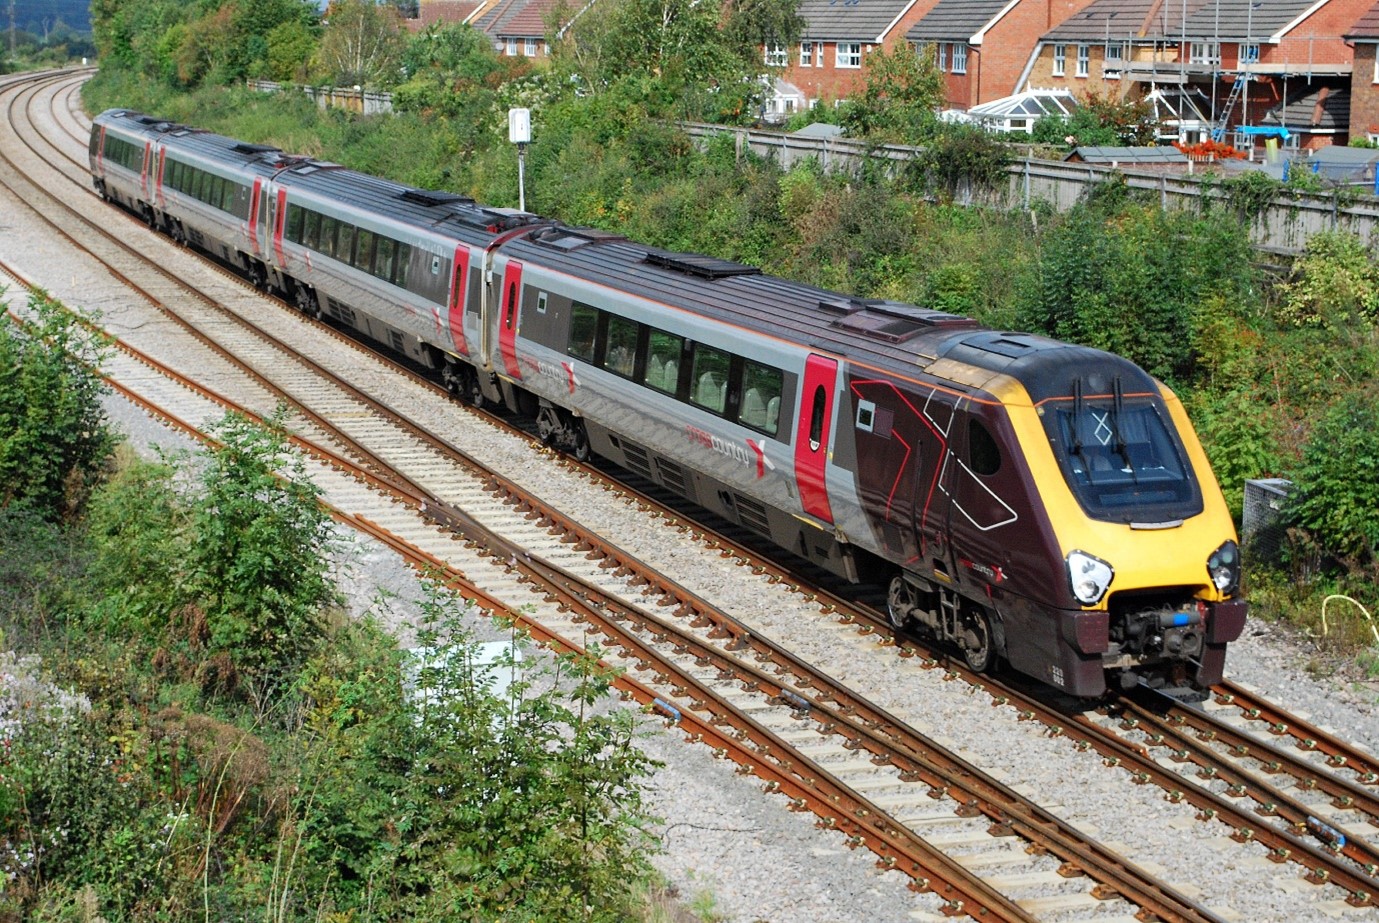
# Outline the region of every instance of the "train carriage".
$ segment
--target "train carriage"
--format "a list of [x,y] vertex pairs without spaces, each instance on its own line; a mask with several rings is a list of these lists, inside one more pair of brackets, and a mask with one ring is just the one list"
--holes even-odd
[[1238,550],[1229,514],[1182,407],[1169,390],[1121,357],[1036,336],[988,330],[972,320],[897,302],[855,299],[772,277],[742,264],[658,250],[612,235],[395,183],[117,110],[96,119],[91,147],[93,179],[107,197],[234,265],[312,314],[323,314],[439,371],[451,391],[530,414],[548,441],[576,455],[603,455],[853,581],[879,579],[889,586],[889,614],[897,630],[921,630],[957,646],[976,670],[1002,662],[1077,696],[1143,683],[1189,697],[1221,678],[1226,647],[1243,627]]

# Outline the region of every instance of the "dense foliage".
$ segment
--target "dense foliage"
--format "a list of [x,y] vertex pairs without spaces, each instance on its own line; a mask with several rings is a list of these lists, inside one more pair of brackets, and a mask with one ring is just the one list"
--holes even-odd
[[419,654],[403,652],[372,615],[346,619],[326,606],[329,547],[316,494],[292,461],[280,430],[229,417],[217,429],[222,444],[197,458],[157,464],[128,460],[92,497],[89,517],[62,528],[16,506],[0,512],[0,638],[40,656],[22,663],[0,654],[0,919],[270,919],[622,921],[629,918],[647,869],[639,784],[652,765],[636,746],[633,714],[606,706],[611,679],[590,656],[533,657],[527,639],[512,629],[508,657],[488,666],[471,634],[473,618],[464,602],[435,585],[420,599]]
[[0,508],[23,506],[48,519],[62,519],[77,510],[99,474],[111,444],[98,398],[105,388],[94,368],[102,353],[102,345],[78,319],[42,292],[35,294],[20,318],[0,312]]

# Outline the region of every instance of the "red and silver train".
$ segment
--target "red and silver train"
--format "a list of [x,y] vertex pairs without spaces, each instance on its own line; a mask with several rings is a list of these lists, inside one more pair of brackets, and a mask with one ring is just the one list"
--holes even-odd
[[1183,408],[1173,393],[1125,358],[1036,336],[987,329],[969,319],[892,301],[862,300],[769,276],[747,265],[651,248],[615,235],[478,204],[455,194],[422,190],[132,112],[112,109],[94,120],[89,159],[97,191],[167,233],[235,266],[309,315],[327,316],[436,370],[453,392],[532,415],[544,437],[570,453],[602,455],[846,578],[888,583],[890,617],[896,628],[922,630],[960,648],[969,666],[984,671],[1001,662],[1073,695],[1091,697],[1141,683],[1189,698],[1221,678],[1227,644],[1241,633],[1247,607],[1239,597],[1240,557],[1230,514]]

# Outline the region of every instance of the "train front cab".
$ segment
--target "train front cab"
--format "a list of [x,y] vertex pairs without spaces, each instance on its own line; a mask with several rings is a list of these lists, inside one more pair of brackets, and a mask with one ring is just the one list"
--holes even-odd
[[1059,560],[1053,561],[1049,584],[1010,607],[1008,634],[1027,629],[1030,643],[1010,644],[1011,665],[1078,696],[1099,696],[1111,685],[1127,688],[1143,683],[1188,698],[1221,679],[1226,647],[1242,631],[1246,604],[1238,598],[1240,563],[1233,523],[1207,460],[1178,399],[1165,389],[1159,394],[1126,395],[1092,391],[1041,401],[1039,406],[1009,407]]

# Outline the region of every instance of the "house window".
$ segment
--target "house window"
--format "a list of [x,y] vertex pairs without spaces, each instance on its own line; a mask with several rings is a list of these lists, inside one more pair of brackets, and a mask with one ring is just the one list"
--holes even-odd
[[1239,57],[1240,63],[1258,63],[1260,58],[1260,48],[1259,44],[1246,44],[1240,46]]
[[800,46],[799,57],[799,67],[811,67],[814,54],[814,42],[802,42]]
[[765,65],[773,67],[785,67],[788,63],[788,53],[785,45],[775,44],[767,46],[765,54]]
[[505,54],[508,56],[517,56],[517,42],[516,38],[511,37],[506,40],[506,49]]
[[824,43],[820,42],[815,43],[815,66],[820,68],[824,66]]
[[967,47],[965,43],[954,43],[952,47],[952,59],[953,63],[952,72],[955,74],[965,74],[967,61]]
[[1109,44],[1105,47],[1103,72],[1106,79],[1120,79],[1124,55],[1124,46],[1118,43]]
[[1191,42],[1189,49],[1189,63],[1215,66],[1220,64],[1220,43]]
[[1077,47],[1076,72],[1075,77],[1083,78],[1087,77],[1089,73],[1090,53],[1090,46],[1080,43]]
[[948,58],[948,43],[937,43],[937,69],[941,72],[947,71],[948,66],[947,62]]
[[861,67],[861,43],[838,43],[836,53],[836,67],[842,69],[855,69]]
[[1372,82],[1378,84],[1379,84],[1379,44],[1374,47],[1376,52],[1375,57],[1375,62],[1374,73]]
[[1055,44],[1053,47],[1053,64],[1052,75],[1060,77],[1065,75],[1066,59],[1066,45],[1062,44]]
[[524,56],[533,57],[537,55],[537,40],[533,38],[529,38],[524,40]]

